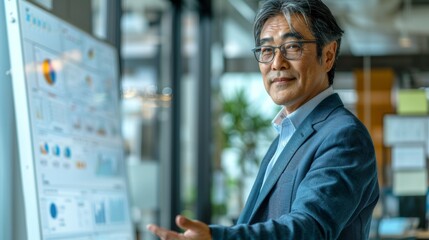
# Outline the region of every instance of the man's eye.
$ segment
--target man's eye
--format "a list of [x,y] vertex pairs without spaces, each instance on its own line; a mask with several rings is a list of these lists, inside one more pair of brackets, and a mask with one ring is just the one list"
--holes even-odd
[[261,54],[265,54],[263,55],[267,54],[271,54],[273,50],[272,49],[271,47],[262,47],[261,50]]
[[289,44],[285,44],[284,47],[286,51],[299,51],[301,48],[300,44],[296,43],[287,43]]

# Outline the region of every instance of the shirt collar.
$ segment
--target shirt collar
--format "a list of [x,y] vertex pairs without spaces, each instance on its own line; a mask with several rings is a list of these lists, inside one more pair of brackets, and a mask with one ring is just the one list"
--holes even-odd
[[290,114],[288,116],[283,106],[276,116],[272,121],[272,126],[278,131],[280,131],[282,122],[285,118],[289,118],[289,119],[295,128],[296,129],[304,120],[314,109],[321,102],[327,97],[334,93],[332,86],[331,86],[326,89],[311,99],[303,105]]

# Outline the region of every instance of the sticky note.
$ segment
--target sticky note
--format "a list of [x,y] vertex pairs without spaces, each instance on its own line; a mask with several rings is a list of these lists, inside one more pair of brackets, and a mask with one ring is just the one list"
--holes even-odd
[[426,167],[426,156],[425,145],[421,144],[403,144],[392,147],[392,168],[395,170],[407,169],[409,170],[416,169],[420,170]]
[[398,91],[397,106],[397,113],[400,114],[415,114],[419,115],[428,113],[428,101],[426,95],[426,91],[422,89],[407,89],[405,90],[400,90]]
[[413,196],[426,195],[427,191],[427,169],[422,169],[421,170],[393,171],[393,193],[398,196]]

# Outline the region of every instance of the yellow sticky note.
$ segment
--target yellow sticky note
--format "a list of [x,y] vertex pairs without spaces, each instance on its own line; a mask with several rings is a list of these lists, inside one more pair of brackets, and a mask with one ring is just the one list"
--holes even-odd
[[397,113],[400,114],[427,114],[428,112],[428,101],[427,99],[425,90],[421,89],[406,89],[404,90],[399,90],[398,92]]

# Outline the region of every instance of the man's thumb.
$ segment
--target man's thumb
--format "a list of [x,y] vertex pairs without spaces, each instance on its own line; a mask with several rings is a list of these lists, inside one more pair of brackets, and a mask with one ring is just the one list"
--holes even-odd
[[193,221],[181,215],[177,215],[175,221],[176,219],[176,225],[185,230],[187,229],[191,229],[196,227],[197,226],[196,222]]

